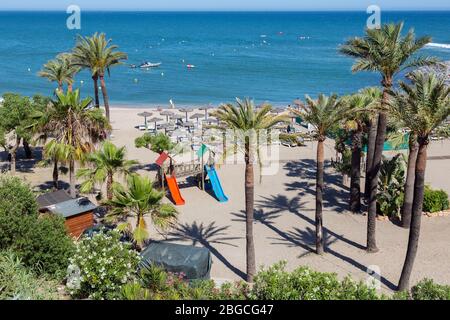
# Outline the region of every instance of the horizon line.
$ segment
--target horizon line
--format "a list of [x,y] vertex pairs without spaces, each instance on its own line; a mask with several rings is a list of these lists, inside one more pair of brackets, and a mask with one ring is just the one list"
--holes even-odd
[[[366,12],[366,9],[350,8],[315,9],[295,9],[291,10],[287,9],[140,9],[136,8],[130,9],[102,9],[90,8],[88,9],[82,9],[82,11],[89,12],[158,12],[162,13],[166,12],[168,13],[172,12],[177,13],[187,12],[196,13],[220,12],[227,13],[251,13],[253,12],[258,13],[271,12],[290,13],[313,12]],[[446,8],[419,8],[398,8],[382,9],[382,12],[415,12],[419,11],[436,12],[450,12],[450,7]],[[0,12],[62,12],[66,13],[65,9],[50,8],[48,9],[31,8],[27,9],[15,8],[6,8],[4,9],[0,8]]]

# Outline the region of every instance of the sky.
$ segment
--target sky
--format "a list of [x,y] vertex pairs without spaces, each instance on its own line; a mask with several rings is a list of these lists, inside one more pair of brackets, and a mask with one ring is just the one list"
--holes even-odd
[[206,10],[254,10],[258,11],[271,10],[364,10],[370,5],[375,4],[386,10],[450,10],[450,0],[444,0],[339,0],[317,0],[313,1],[307,0],[129,0],[123,1],[101,0],[0,0],[0,10],[60,10],[65,11],[68,6],[72,4],[78,5],[83,10],[135,10],[182,11],[187,10],[191,11]]

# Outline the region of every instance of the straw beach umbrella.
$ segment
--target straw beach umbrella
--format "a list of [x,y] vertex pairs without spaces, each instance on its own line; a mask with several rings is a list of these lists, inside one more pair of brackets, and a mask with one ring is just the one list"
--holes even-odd
[[149,122],[154,122],[155,126],[154,127],[156,131],[157,128],[157,122],[163,121],[163,119],[162,118],[154,117],[150,119],[149,118]]
[[154,114],[146,111],[144,112],[138,113],[138,116],[144,117],[145,121],[144,119],[145,123],[145,126],[147,126],[147,117],[149,117],[153,115]]
[[166,134],[167,134],[167,130],[171,125],[168,123],[164,123],[160,125],[160,128],[164,129],[165,133]]
[[208,118],[208,110],[215,108],[211,106],[204,106],[198,109],[204,111],[205,111],[205,120],[209,119]]
[[166,120],[168,123],[169,117],[170,117],[174,115],[174,113],[170,111],[166,110],[159,113],[161,114],[159,115],[166,116]]
[[185,113],[186,117],[185,116],[187,122],[188,120],[188,113],[193,111],[193,109],[191,108],[179,108],[181,109],[177,109],[181,112]]
[[193,114],[190,118],[191,119],[196,119],[197,122],[197,126],[199,123],[199,118],[203,118],[204,116],[205,115],[198,113]]

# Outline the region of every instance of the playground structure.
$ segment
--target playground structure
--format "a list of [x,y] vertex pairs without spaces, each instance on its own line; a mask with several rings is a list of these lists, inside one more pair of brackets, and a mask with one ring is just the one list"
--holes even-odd
[[[177,178],[194,177],[198,187],[202,190],[205,191],[207,183],[211,188],[215,196],[219,202],[223,203],[228,201],[228,197],[224,193],[220,180],[215,169],[214,160],[214,154],[207,146],[203,144],[197,153],[200,160],[197,162],[185,163],[177,164],[173,158],[166,152],[161,153],[155,163],[159,166],[160,170],[158,176],[158,180],[161,188],[165,190],[167,186],[172,199],[176,206],[180,206],[185,204],[185,201],[181,193],[177,179]],[[206,165],[204,162],[204,154],[209,150],[209,156]],[[167,166],[166,160],[170,160]],[[205,179],[209,177],[209,181]]]

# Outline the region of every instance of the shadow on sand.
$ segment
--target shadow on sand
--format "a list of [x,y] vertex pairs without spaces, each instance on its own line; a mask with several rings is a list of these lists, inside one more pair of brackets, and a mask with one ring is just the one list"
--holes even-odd
[[184,241],[188,240],[192,242],[192,245],[200,244],[206,248],[229,269],[242,279],[245,279],[246,275],[245,273],[230,263],[212,244],[230,245],[228,246],[238,247],[228,242],[233,240],[240,239],[239,237],[233,237],[229,236],[227,231],[230,226],[219,227],[215,225],[215,222],[210,223],[209,225],[199,224],[196,221],[191,224],[186,223],[184,224],[180,224],[172,231],[168,234],[167,241]]
[[[315,220],[300,212],[305,203],[300,203],[300,197],[289,199],[283,195],[269,197],[263,197],[262,200],[257,201],[258,210],[255,210],[255,220],[261,223],[269,228],[280,236],[275,244],[286,245],[290,247],[299,246],[307,252],[299,256],[301,257],[315,251],[313,247],[315,243],[315,230],[311,228],[315,226]],[[324,248],[325,252],[330,254],[343,261],[350,264],[363,272],[367,272],[367,267],[352,258],[345,255],[331,248],[331,244],[341,241],[360,250],[366,250],[364,246],[342,235],[338,234],[324,226],[323,230],[324,234]],[[291,213],[310,224],[312,227],[306,227],[306,231],[295,227],[292,231],[284,232],[278,229],[274,224],[273,220],[277,218],[284,212]],[[387,287],[394,290],[397,286],[385,278],[378,275],[382,283]],[[238,217],[240,222],[246,217],[244,212],[239,214],[232,214]],[[265,213],[264,210],[270,210]]]

